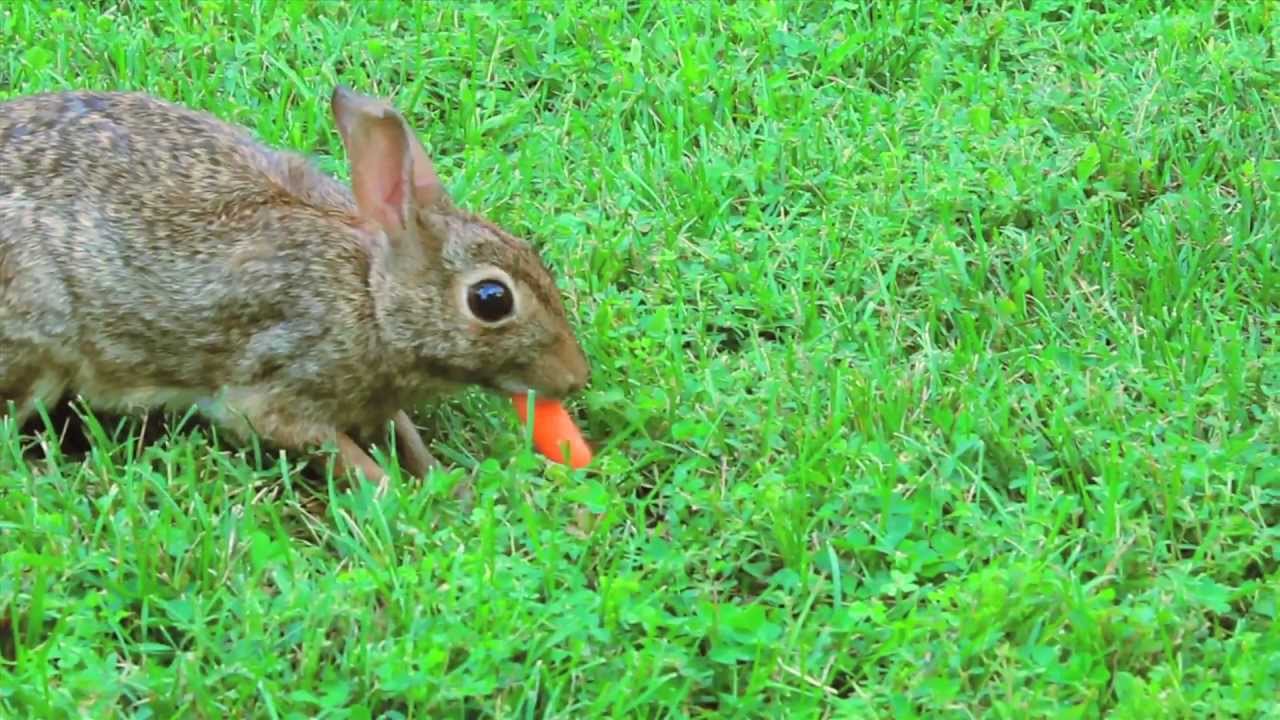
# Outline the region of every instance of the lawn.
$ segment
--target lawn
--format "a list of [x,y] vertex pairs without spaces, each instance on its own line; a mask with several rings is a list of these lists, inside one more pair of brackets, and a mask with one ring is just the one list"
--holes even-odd
[[0,4],[0,97],[66,87],[145,89],[246,124],[270,143],[302,150],[340,177],[348,170],[326,101],[335,81],[392,99],[415,125],[457,200],[533,241],[556,270],[595,374],[573,407],[599,452],[586,472],[551,465],[531,451],[506,399],[471,391],[419,414],[448,470],[423,481],[397,476],[384,498],[299,476],[296,459],[227,444],[198,423],[85,416],[76,448],[53,421],[22,429],[0,420],[0,716],[17,718],[822,717],[1167,718],[1280,716],[1280,7],[1270,2],[948,2],[546,3],[127,2],[60,5],[19,0]]

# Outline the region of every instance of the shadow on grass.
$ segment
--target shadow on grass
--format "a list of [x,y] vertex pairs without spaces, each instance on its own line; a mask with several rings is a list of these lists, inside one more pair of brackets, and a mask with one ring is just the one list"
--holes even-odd
[[[196,413],[183,414],[161,411],[119,413],[87,408],[83,403],[65,397],[43,414],[36,413],[20,429],[22,456],[27,465],[36,465],[50,461],[75,464],[84,463],[96,451],[119,455],[121,463],[134,462],[145,456],[148,448],[159,448],[184,438],[196,439],[205,452],[240,458],[251,471],[263,472],[277,464],[283,450],[257,439],[250,443],[238,443],[221,435],[213,424]],[[331,458],[322,452],[304,453],[288,452],[290,467],[296,468],[295,480],[310,492],[323,493],[327,483],[326,465]]]

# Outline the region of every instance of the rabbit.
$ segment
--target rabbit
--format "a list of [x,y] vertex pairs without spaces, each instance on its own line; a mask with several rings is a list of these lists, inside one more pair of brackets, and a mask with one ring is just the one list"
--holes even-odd
[[350,188],[324,173],[299,153],[269,148],[246,129],[142,92],[63,91],[31,95],[0,102],[0,417],[14,408],[19,424],[38,406],[72,393],[92,407],[121,412],[161,409],[198,412],[234,438],[261,437],[282,450],[336,449],[335,470],[384,484],[389,476],[367,449],[376,432],[392,432],[402,467],[420,478],[439,465],[409,417],[409,410],[464,388],[562,399],[586,387],[591,368],[568,318],[551,271],[531,245],[487,219],[455,206],[413,129],[391,103],[336,84],[327,102],[349,160]]

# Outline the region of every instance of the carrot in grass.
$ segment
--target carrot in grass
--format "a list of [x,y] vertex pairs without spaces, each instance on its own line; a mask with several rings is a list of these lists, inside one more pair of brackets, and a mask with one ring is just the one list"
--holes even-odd
[[[549,399],[536,399],[533,413],[533,442],[536,449],[551,460],[577,468],[585,467],[592,459],[591,451],[569,413],[560,402]],[[518,416],[523,423],[529,423],[528,402],[526,395],[512,395],[512,401]],[[567,444],[568,451],[567,459],[563,447]]]

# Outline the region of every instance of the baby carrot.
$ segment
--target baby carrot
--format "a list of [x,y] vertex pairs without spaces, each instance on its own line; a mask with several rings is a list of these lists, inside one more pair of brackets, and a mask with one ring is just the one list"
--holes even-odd
[[[535,402],[533,413],[533,442],[536,449],[551,460],[577,468],[585,467],[591,460],[592,454],[572,418],[562,404],[556,400],[538,398]],[[514,407],[521,422],[528,423],[529,419],[527,395],[513,395],[512,399]],[[568,456],[565,455],[564,445],[567,445]]]

